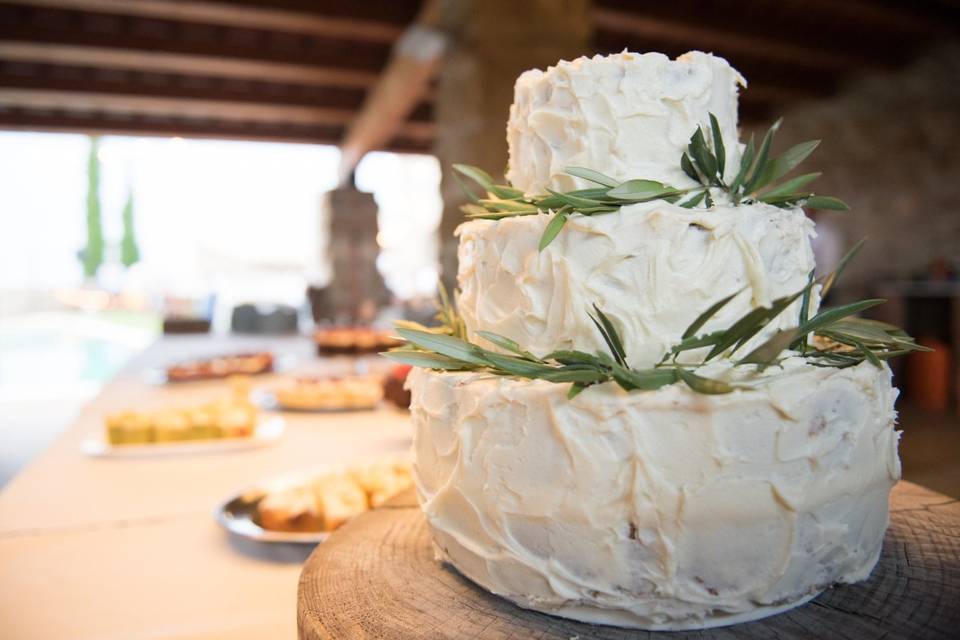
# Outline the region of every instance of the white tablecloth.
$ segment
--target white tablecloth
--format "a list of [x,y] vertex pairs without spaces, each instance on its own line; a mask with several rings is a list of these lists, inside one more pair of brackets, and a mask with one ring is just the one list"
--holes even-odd
[[[211,517],[218,502],[255,481],[293,470],[331,463],[347,463],[409,448],[411,433],[407,414],[394,410],[332,414],[283,414],[288,427],[280,443],[259,449],[198,455],[128,459],[100,459],[83,456],[78,447],[85,438],[100,433],[104,412],[132,407],[198,402],[226,391],[222,381],[155,386],[144,383],[141,370],[193,355],[221,353],[266,347],[277,353],[297,353],[303,369],[334,366],[314,360],[307,339],[241,339],[201,337],[163,338],[143,354],[85,408],[72,426],[0,493],[0,637],[21,640],[36,638],[105,639],[295,638],[296,630],[296,591],[300,565],[310,551],[307,546],[258,544],[234,538],[218,527]],[[256,383],[269,383],[270,375],[254,378]]]

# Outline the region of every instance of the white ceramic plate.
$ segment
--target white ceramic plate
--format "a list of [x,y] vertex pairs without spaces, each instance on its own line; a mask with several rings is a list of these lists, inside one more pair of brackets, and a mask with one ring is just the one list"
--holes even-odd
[[145,457],[224,452],[262,447],[275,443],[282,435],[285,428],[285,421],[279,417],[268,417],[259,421],[252,436],[175,442],[116,445],[110,444],[102,434],[85,440],[81,444],[81,451],[88,456],[99,457]]

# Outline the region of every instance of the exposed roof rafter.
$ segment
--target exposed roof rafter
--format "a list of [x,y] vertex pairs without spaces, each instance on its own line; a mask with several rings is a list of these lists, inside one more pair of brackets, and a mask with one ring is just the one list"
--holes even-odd
[[616,9],[597,7],[592,12],[594,23],[597,28],[643,38],[662,40],[666,39],[684,43],[695,43],[698,48],[710,51],[722,52],[726,55],[740,54],[745,56],[766,58],[786,63],[802,59],[804,64],[842,72],[872,64],[870,58],[800,46],[771,37],[765,37],[718,31],[708,27],[669,21]]
[[222,2],[199,0],[18,0],[19,4],[41,7],[81,10],[93,12],[154,18],[288,32],[372,42],[389,43],[396,39],[403,30],[402,26],[389,23],[327,16],[319,14],[275,8],[268,3],[258,6],[231,4]]
[[[290,123],[308,125],[332,125],[345,126],[352,120],[354,111],[347,109],[270,104],[242,103],[211,100],[147,97],[132,95],[116,95],[92,93],[0,88],[0,107],[12,107],[39,110],[58,110],[66,108],[73,111],[155,116],[174,116],[184,118],[246,122]],[[399,128],[398,135],[405,138],[428,141],[432,139],[434,132],[434,124],[421,122],[406,122]]]
[[245,79],[269,79],[318,86],[352,87],[366,89],[377,81],[378,72],[301,64],[293,62],[286,63],[248,59],[233,59],[206,55],[173,53],[103,46],[85,46],[0,40],[0,59],[67,65],[74,64],[107,68],[131,68],[161,72],[180,73],[185,75],[198,74]]

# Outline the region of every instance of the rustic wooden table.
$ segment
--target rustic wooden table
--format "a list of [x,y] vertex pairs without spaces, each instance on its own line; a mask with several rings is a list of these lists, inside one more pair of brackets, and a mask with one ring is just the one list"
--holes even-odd
[[778,616],[736,626],[692,632],[657,633],[583,624],[524,610],[473,585],[453,569],[434,560],[428,530],[411,491],[348,524],[312,554],[301,574],[298,597],[298,623],[300,640],[328,638],[444,638],[602,640],[653,638],[713,640],[739,638],[797,639],[820,638],[859,640],[944,639],[960,637],[960,501],[903,481],[896,486],[891,497],[891,521],[879,563],[867,582],[828,590],[809,603]]
[[[295,602],[298,576],[309,546],[256,543],[229,535],[214,522],[213,511],[218,502],[259,480],[318,465],[356,462],[409,449],[411,433],[408,414],[389,410],[326,414],[286,413],[287,431],[273,446],[241,451],[138,458],[90,458],[79,451],[86,437],[102,433],[103,414],[129,407],[185,406],[229,393],[222,380],[159,386],[145,383],[141,371],[189,357],[262,349],[300,357],[296,370],[311,373],[349,366],[349,362],[316,359],[310,339],[221,336],[164,337],[138,357],[94,399],[60,438],[0,492],[0,637],[4,640],[159,640],[241,640],[286,639],[295,636]],[[256,376],[254,386],[275,382],[275,376]]]

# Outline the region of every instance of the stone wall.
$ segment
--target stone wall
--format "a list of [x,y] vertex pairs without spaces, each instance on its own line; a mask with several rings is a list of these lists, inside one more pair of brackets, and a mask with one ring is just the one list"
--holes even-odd
[[[803,172],[822,171],[823,175],[815,184],[819,193],[838,196],[852,206],[848,213],[824,212],[819,219],[837,226],[847,247],[866,235],[869,239],[863,251],[844,276],[841,288],[854,295],[883,280],[907,278],[940,256],[956,264],[960,261],[960,40],[937,46],[909,67],[893,72],[877,73],[858,79],[830,100],[802,104],[784,114],[786,120],[777,137],[777,151],[808,139],[823,139],[821,146],[803,166]],[[758,142],[764,130],[756,131]]]
[[434,150],[440,161],[443,173],[441,192],[444,202],[444,211],[439,229],[441,276],[448,289],[455,287],[458,242],[452,233],[465,219],[459,208],[466,200],[458,184],[452,178],[452,163],[463,163],[481,167],[501,182],[507,160],[506,128],[515,80],[520,73],[532,68],[545,68],[561,59],[572,59],[587,52],[590,30],[587,0],[526,0],[518,4],[515,0],[446,0],[440,3],[447,8],[446,27],[451,43],[441,68],[436,90],[435,104],[438,132]]

